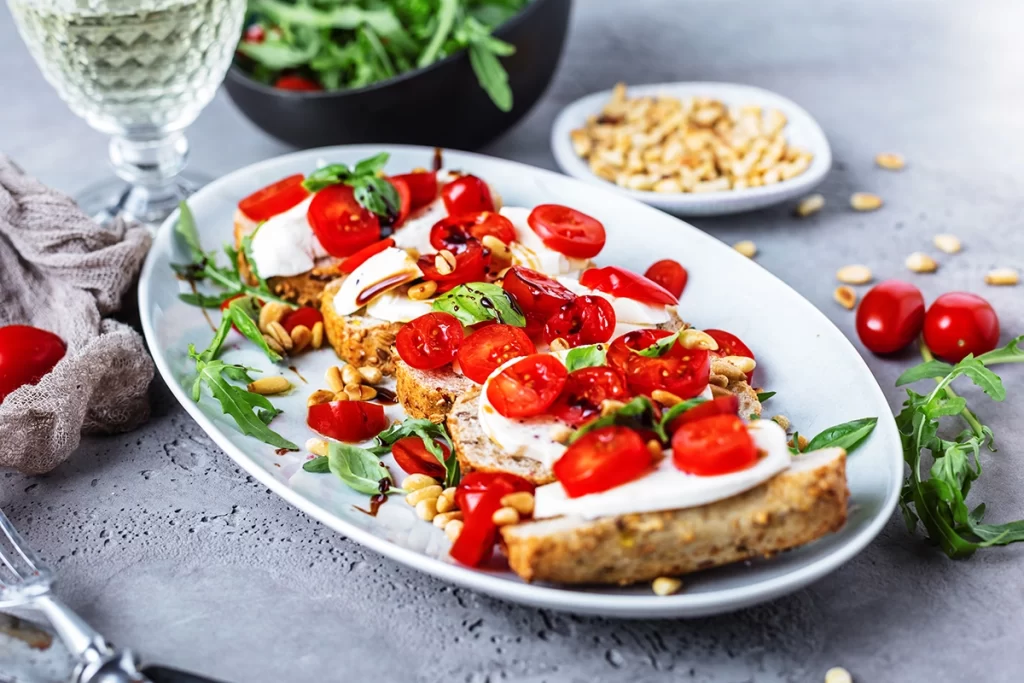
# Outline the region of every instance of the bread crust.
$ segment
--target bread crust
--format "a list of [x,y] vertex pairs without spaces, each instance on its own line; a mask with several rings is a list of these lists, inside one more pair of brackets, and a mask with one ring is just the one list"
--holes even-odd
[[476,383],[464,376],[453,371],[449,365],[435,370],[421,370],[413,368],[396,355],[394,359],[396,383],[396,393],[405,411],[413,418],[426,418],[438,423],[443,422],[458,398],[478,387]]
[[840,449],[828,449],[804,456],[820,459],[822,464],[808,468],[792,468],[750,491],[700,507],[586,520],[578,517],[564,517],[530,522],[500,529],[511,567],[523,580],[578,584],[627,584],[683,574],[778,552],[800,546],[841,528],[846,523],[848,495],[845,473],[845,453]]
[[321,312],[324,318],[325,335],[339,358],[353,365],[377,367],[384,375],[393,375],[395,371],[395,360],[397,356],[393,349],[397,334],[403,325],[364,316],[354,315],[343,316],[337,313],[333,305],[333,300],[339,289],[343,280],[339,278],[328,283],[321,296]]

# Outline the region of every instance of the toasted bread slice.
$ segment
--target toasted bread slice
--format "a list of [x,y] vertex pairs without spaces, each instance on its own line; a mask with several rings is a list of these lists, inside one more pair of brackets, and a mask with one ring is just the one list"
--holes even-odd
[[406,412],[413,418],[428,418],[435,422],[443,422],[457,399],[461,396],[478,388],[476,383],[463,375],[456,373],[448,366],[433,370],[420,370],[410,366],[399,358],[396,353],[394,360],[396,381],[396,392]]
[[326,337],[340,359],[357,366],[370,366],[378,368],[384,375],[393,375],[395,371],[395,360],[398,355],[392,351],[396,336],[402,325],[360,315],[350,315],[344,316],[337,313],[333,304],[333,300],[341,286],[343,279],[332,280],[324,289],[321,296],[321,312],[324,318],[324,328]]
[[580,517],[558,517],[501,528],[511,568],[526,581],[544,581],[571,584],[628,584],[666,576],[674,576],[774,553],[800,546],[841,528],[847,519],[848,492],[845,475],[845,452],[837,447],[803,455],[792,467],[763,484],[742,494],[695,508],[587,520]]

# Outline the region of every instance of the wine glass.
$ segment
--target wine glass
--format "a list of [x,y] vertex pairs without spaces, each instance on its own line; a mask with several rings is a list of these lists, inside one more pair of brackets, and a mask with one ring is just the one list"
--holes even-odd
[[183,131],[212,99],[231,62],[245,12],[245,0],[7,0],[20,32],[44,75],[75,114],[85,119],[93,128],[111,135],[109,158],[117,177],[92,187],[76,198],[84,211],[104,223],[120,217],[156,226],[203,182],[182,174],[188,155],[188,143]]

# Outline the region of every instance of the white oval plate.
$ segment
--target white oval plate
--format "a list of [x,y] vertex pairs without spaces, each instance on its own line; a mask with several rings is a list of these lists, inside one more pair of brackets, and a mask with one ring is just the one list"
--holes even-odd
[[599,114],[611,97],[611,90],[590,94],[566,106],[557,117],[552,129],[551,144],[555,159],[564,172],[571,176],[609,188],[652,206],[681,216],[705,216],[724,215],[759,209],[803,196],[823,180],[832,164],[831,150],[822,129],[806,110],[787,98],[763,89],[747,85],[712,82],[677,82],[629,86],[628,91],[630,97],[663,95],[682,99],[693,96],[711,97],[722,101],[729,106],[755,104],[780,110],[786,115],[788,123],[784,130],[788,143],[806,148],[815,155],[810,168],[795,178],[772,185],[746,189],[704,193],[662,193],[626,189],[594,175],[585,161],[575,154],[570,141],[570,132],[585,125],[588,116]]
[[[305,453],[276,454],[274,449],[242,434],[209,396],[194,404],[189,393],[195,367],[186,358],[190,341],[203,349],[213,336],[200,311],[179,301],[177,295],[188,287],[174,277],[169,264],[185,261],[185,252],[173,235],[174,215],[160,227],[141,276],[139,294],[143,330],[161,375],[186,410],[223,450],[255,478],[296,507],[348,537],[392,559],[442,579],[512,601],[559,610],[619,617],[691,617],[738,609],[791,592],[832,571],[865,547],[881,529],[896,505],[903,469],[898,434],[885,398],[856,350],[826,317],[784,283],[748,259],[682,221],[601,188],[518,163],[462,152],[446,152],[446,166],[478,174],[497,187],[508,205],[532,206],[544,202],[562,202],[598,217],[607,226],[608,240],[601,263],[616,263],[642,271],[653,261],[671,255],[687,265],[691,276],[680,306],[684,318],[701,326],[727,328],[742,337],[758,354],[759,383],[779,393],[769,404],[774,412],[783,412],[807,436],[833,424],[869,415],[880,418],[874,434],[848,461],[848,479],[853,503],[848,523],[839,533],[775,558],[700,573],[688,577],[684,593],[669,597],[655,597],[647,586],[576,589],[525,584],[509,571],[482,571],[459,566],[447,557],[448,543],[441,530],[420,521],[402,499],[389,501],[375,519],[353,508],[366,505],[366,498],[348,489],[333,476],[305,473],[301,468]],[[388,168],[398,172],[431,164],[433,149],[407,146],[347,146],[294,153],[243,168],[206,186],[189,200],[208,251],[232,240],[232,215],[240,198],[271,182],[294,173],[308,173],[320,159],[351,163],[384,150],[392,153]],[[297,368],[311,383],[273,402],[285,411],[270,426],[300,446],[311,434],[304,423],[307,394],[323,385],[325,368],[338,362],[329,351],[300,356]],[[224,359],[286,375],[233,332]],[[637,239],[637,225],[643,225],[645,239]],[[387,409],[393,418],[401,415],[399,407]]]

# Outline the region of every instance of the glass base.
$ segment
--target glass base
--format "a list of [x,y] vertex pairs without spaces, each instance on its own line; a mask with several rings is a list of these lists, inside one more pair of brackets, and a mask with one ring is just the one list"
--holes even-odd
[[208,176],[185,171],[177,176],[171,185],[154,190],[140,185],[130,185],[115,176],[89,187],[74,197],[84,212],[102,225],[106,225],[118,218],[131,222],[141,222],[153,231],[177,208],[178,204],[211,180]]

